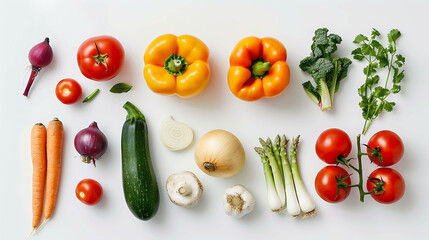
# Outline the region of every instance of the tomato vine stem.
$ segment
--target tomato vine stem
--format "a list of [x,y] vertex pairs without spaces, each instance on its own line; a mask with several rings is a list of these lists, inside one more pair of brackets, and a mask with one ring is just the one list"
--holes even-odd
[[[357,139],[357,145],[358,151],[357,155],[358,167],[356,167],[350,164],[350,158],[349,160],[345,159],[337,158],[337,164],[342,164],[346,166],[351,168],[357,172],[359,176],[359,183],[357,184],[352,185],[344,183],[344,182],[337,184],[338,187],[351,187],[349,188],[357,187],[359,191],[360,195],[360,201],[364,203],[364,199],[365,195],[369,195],[378,192],[375,190],[373,190],[369,192],[365,192],[363,189],[363,173],[362,160],[362,156],[378,156],[382,154],[378,151],[374,151],[370,153],[363,153],[361,150],[360,138],[361,136],[362,135],[358,134]],[[383,182],[382,180],[378,180],[378,181]]]

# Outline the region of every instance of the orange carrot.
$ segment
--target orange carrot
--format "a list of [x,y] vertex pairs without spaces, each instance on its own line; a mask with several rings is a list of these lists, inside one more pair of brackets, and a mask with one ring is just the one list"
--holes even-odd
[[33,215],[32,224],[33,230],[36,228],[40,221],[42,215],[43,207],[43,201],[45,189],[46,165],[46,129],[44,125],[40,123],[38,123],[33,126],[31,133],[31,155],[33,166],[32,194],[32,207]]
[[62,122],[55,118],[49,123],[47,130],[47,167],[46,190],[46,194],[44,206],[44,222],[52,216],[57,196],[60,177],[61,167],[62,145],[63,131],[63,127]]

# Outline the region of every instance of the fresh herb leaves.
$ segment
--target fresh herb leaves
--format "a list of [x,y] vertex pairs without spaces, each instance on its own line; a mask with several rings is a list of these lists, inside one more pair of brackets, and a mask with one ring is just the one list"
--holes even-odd
[[340,44],[342,40],[341,37],[335,34],[328,34],[328,28],[321,28],[316,30],[311,47],[311,51],[310,55],[302,60],[299,65],[302,70],[312,75],[313,78],[316,84],[316,87],[309,81],[302,84],[305,91],[312,101],[318,104],[322,111],[332,109],[334,93],[338,92],[340,81],[347,76],[348,68],[352,62],[350,59],[346,58],[333,57],[332,55],[337,49],[337,44]]
[[132,87],[133,86],[123,83],[119,83],[115,85],[110,89],[110,92],[115,93],[122,93],[130,91],[130,90]]
[[[362,100],[360,101],[359,105],[362,109],[362,113],[365,123],[361,134],[365,134],[373,120],[383,111],[391,112],[396,104],[395,102],[389,102],[387,99],[390,94],[395,94],[400,92],[401,88],[400,84],[404,77],[404,70],[401,70],[405,62],[405,58],[400,54],[397,53],[397,41],[401,34],[399,30],[395,29],[391,30],[387,35],[389,44],[384,48],[378,40],[380,32],[374,28],[369,38],[361,34],[357,35],[353,42],[360,46],[352,51],[353,58],[359,61],[365,61],[369,64],[362,70],[366,77],[365,83],[359,88],[358,93]],[[387,68],[387,76],[384,83],[380,83],[380,76],[377,72],[383,68]],[[393,79],[390,84],[389,79]]]

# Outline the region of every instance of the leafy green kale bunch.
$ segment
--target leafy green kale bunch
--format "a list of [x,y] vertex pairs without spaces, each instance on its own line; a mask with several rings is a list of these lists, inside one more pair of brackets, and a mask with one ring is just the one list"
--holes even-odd
[[[384,110],[391,112],[396,103],[387,101],[387,97],[391,94],[399,93],[401,89],[400,83],[404,77],[404,71],[401,69],[405,63],[405,59],[402,55],[397,53],[397,41],[401,34],[399,30],[395,29],[391,30],[387,35],[389,43],[387,47],[383,47],[379,41],[377,40],[380,35],[379,31],[374,28],[371,34],[371,39],[361,34],[357,35],[353,42],[359,46],[359,47],[352,51],[354,59],[361,61],[367,61],[368,65],[362,70],[366,77],[364,84],[359,88],[358,93],[362,100],[359,104],[362,110],[362,114],[365,121],[362,134],[365,134],[373,120]],[[387,76],[384,83],[379,84],[380,78],[378,71],[384,68],[387,68]],[[388,83],[390,78],[392,78],[392,82]]]
[[318,104],[322,111],[331,109],[333,104],[334,93],[338,92],[340,81],[346,77],[348,69],[352,62],[350,59],[346,58],[332,57],[333,53],[337,50],[337,44],[340,44],[342,40],[341,37],[335,34],[328,34],[328,28],[321,28],[316,30],[311,47],[311,54],[300,62],[300,68],[307,73],[311,74],[316,84],[315,88],[310,81],[303,83],[303,87],[308,96],[317,104]]

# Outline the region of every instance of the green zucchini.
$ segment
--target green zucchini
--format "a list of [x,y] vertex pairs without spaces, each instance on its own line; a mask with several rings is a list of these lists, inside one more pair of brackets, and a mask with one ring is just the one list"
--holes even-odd
[[138,218],[142,220],[148,220],[154,216],[158,210],[159,206],[159,191],[156,178],[151,161],[149,146],[147,125],[143,114],[130,102],[126,102],[124,106],[128,114],[122,129],[121,145],[122,159],[122,176],[125,199],[128,206],[132,213]]

